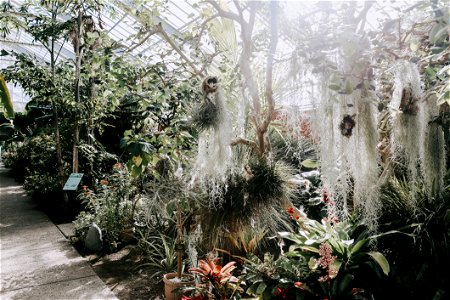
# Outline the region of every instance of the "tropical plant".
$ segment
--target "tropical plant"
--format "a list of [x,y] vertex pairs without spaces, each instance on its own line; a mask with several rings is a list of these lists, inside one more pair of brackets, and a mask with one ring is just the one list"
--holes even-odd
[[177,269],[177,253],[175,249],[175,239],[170,236],[162,234],[154,236],[141,236],[139,240],[139,247],[144,251],[146,262],[138,266],[139,268],[143,268],[152,274],[149,279],[157,278],[158,282],[162,280],[164,274],[174,273]]
[[117,164],[111,175],[101,180],[94,186],[92,190],[87,186],[83,186],[78,198],[86,207],[86,211],[81,213],[74,222],[76,236],[83,241],[91,224],[96,223],[102,231],[104,250],[109,251],[116,250],[122,242],[121,235],[125,229],[134,227],[134,214],[136,189],[128,172],[121,164]]
[[282,299],[282,294],[290,299],[294,299],[299,295],[304,294],[304,291],[295,288],[295,283],[301,280],[305,282],[309,275],[309,269],[306,259],[299,258],[294,260],[282,255],[275,259],[273,254],[266,253],[262,259],[255,255],[251,254],[244,258],[241,257],[244,263],[244,270],[242,276],[248,287],[245,292],[249,295],[258,297],[258,299]]
[[220,258],[208,258],[205,260],[200,260],[197,267],[190,268],[189,270],[192,274],[197,275],[204,286],[200,291],[205,291],[209,297],[209,299],[219,299],[223,300],[228,299],[239,299],[239,291],[241,290],[239,286],[240,282],[238,278],[232,275],[233,270],[236,268],[234,260],[222,266],[218,263]]
[[[382,233],[370,235],[370,231],[365,226],[359,222],[328,220],[317,221],[309,219],[306,215],[292,207],[289,211],[297,220],[299,227],[298,233],[288,232],[280,232],[279,236],[293,242],[286,255],[292,258],[307,259],[311,274],[316,279],[306,282],[302,282],[302,289],[307,292],[312,292],[317,295],[322,295],[331,299],[345,297],[356,297],[360,293],[371,295],[370,287],[363,278],[370,276],[374,280],[381,280],[390,273],[390,265],[383,254],[373,250],[373,243],[380,237],[401,232],[393,230]],[[367,287],[367,291],[363,292]]]
[[[409,224],[416,223],[421,225],[409,230],[414,236],[413,240],[400,237],[387,237],[379,241],[378,247],[385,249],[387,257],[393,264],[392,275],[384,285],[389,286],[396,286],[394,295],[398,296],[402,295],[414,299],[421,299],[430,298],[441,299],[450,292],[447,287],[447,283],[450,279],[448,273],[441,267],[450,263],[449,243],[450,235],[450,191],[448,186],[442,190],[435,189],[432,197],[429,196],[423,184],[412,185],[404,178],[392,177],[383,188],[381,198],[383,202],[383,211],[381,217],[383,230],[407,226]],[[412,207],[410,196],[412,188],[416,189],[416,203]],[[381,288],[378,297],[387,297]],[[446,184],[448,185],[448,178]]]

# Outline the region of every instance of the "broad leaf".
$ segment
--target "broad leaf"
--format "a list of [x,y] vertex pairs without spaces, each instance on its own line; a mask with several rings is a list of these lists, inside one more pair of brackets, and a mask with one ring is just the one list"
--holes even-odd
[[4,109],[6,114],[4,115],[8,118],[13,118],[14,116],[14,110],[12,100],[7,86],[4,78],[0,73],[0,104]]
[[390,267],[388,262],[384,255],[379,252],[377,252],[373,251],[375,252],[370,252],[368,253],[378,264],[382,269],[383,273],[386,275],[388,275],[390,271]]

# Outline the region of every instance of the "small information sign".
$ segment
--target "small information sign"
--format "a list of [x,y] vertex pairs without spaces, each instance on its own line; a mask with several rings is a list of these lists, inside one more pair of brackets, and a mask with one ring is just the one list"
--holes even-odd
[[175,251],[179,252],[183,252],[184,250],[184,244],[180,243],[176,243],[175,246]]
[[69,177],[63,188],[64,191],[76,191],[78,186],[80,183],[83,176],[83,173],[72,173]]

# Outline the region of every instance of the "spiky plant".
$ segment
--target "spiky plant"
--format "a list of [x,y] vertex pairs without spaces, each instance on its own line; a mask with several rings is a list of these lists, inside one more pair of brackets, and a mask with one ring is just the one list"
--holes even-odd
[[205,99],[193,112],[191,123],[200,131],[204,131],[211,128],[217,126],[220,120],[220,110],[218,106],[208,99]]
[[293,191],[292,187],[287,183],[290,176],[288,169],[282,162],[268,162],[264,160],[255,159],[250,161],[246,169],[245,174],[236,174],[228,177],[226,184],[220,186],[220,191],[215,194],[215,198],[208,201],[208,207],[204,207],[204,212],[202,216],[203,231],[210,240],[208,241],[211,246],[223,247],[223,240],[220,240],[225,236],[236,235],[245,230],[257,230],[259,226],[266,226],[270,229],[274,230],[283,219],[280,207],[291,198]]

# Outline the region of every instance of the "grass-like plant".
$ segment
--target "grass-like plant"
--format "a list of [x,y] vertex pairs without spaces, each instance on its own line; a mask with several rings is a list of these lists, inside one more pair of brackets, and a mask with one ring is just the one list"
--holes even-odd
[[175,240],[169,236],[162,234],[140,239],[141,244],[141,248],[144,249],[145,254],[148,261],[145,263],[140,265],[139,268],[144,268],[148,270],[151,274],[150,279],[157,278],[161,281],[164,274],[172,273],[177,270],[177,254],[175,250]]
[[246,169],[246,174],[237,174],[229,176],[228,181],[220,187],[220,191],[212,201],[213,207],[208,203],[208,207],[204,207],[204,211],[201,217],[203,226],[204,235],[210,238],[210,244],[212,247],[217,246],[223,249],[220,240],[223,236],[236,235],[245,230],[254,231],[255,227],[251,225],[256,222],[260,226],[265,226],[270,230],[274,231],[283,218],[280,212],[282,204],[289,200],[292,194],[292,187],[287,183],[290,176],[289,169],[281,162],[271,162],[256,159],[250,161]]
[[[424,184],[418,183],[412,184],[402,177],[392,177],[382,189],[381,199],[384,203],[381,218],[382,229],[387,230],[413,224],[419,224],[410,233],[414,235],[414,239],[388,238],[382,240],[378,246],[387,249],[389,260],[395,262],[395,272],[388,283],[396,286],[395,296],[403,296],[413,299],[443,299],[438,295],[450,293],[448,284],[450,276],[443,266],[450,264],[450,185],[442,190],[434,189],[433,196],[430,197]],[[413,206],[410,201],[411,189],[415,189],[416,200]],[[386,293],[379,296],[386,297]]]

